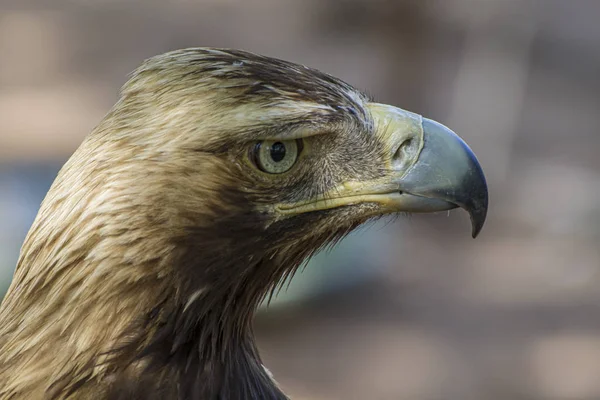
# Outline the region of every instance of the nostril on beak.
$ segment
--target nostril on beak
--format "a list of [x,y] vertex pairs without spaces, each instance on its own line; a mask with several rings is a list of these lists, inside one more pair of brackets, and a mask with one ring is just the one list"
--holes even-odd
[[406,165],[412,158],[412,154],[414,151],[413,147],[413,142],[414,142],[412,138],[407,138],[399,145],[392,157],[392,165],[395,170],[402,170],[408,165]]

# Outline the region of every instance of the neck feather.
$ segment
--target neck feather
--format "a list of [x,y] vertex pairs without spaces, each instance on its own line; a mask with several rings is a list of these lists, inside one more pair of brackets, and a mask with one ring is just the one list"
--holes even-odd
[[[139,372],[140,376],[160,376],[165,379],[155,379],[159,391],[170,390],[176,381],[179,398],[222,399],[243,399],[254,398],[278,400],[286,398],[278,388],[262,365],[254,340],[252,328],[252,315],[265,293],[248,285],[235,284],[226,292],[220,291],[216,293],[209,288],[199,289],[191,293],[185,302],[159,304],[132,330],[139,335],[120,348],[116,349],[112,363],[116,368],[140,363],[144,366]],[[122,392],[120,385],[131,384],[125,381],[113,385],[115,392]]]

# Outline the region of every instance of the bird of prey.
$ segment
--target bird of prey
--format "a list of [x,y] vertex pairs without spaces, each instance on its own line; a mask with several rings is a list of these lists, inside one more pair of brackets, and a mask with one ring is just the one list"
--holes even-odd
[[431,212],[461,207],[470,214],[474,236],[480,232],[486,216],[488,198],[484,174],[474,154],[459,137],[443,125],[409,111],[375,102],[342,80],[307,67],[238,50],[193,48],[170,52],[146,60],[125,84],[115,105],[64,165],[44,200],[22,248],[13,281],[0,309],[0,399],[125,399],[278,400],[287,398],[261,362],[253,337],[252,317],[259,304],[283,281],[292,276],[301,263],[325,245],[336,242],[360,224],[389,213]]

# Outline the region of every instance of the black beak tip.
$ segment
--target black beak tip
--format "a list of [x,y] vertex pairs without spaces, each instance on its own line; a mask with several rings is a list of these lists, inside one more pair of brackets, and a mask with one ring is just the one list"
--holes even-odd
[[472,228],[472,237],[475,238],[479,235],[484,225],[486,219],[488,207],[488,195],[487,186],[485,180],[482,173],[483,185],[485,187],[478,189],[478,196],[468,203],[472,203],[465,208],[470,215],[471,222]]
[[472,238],[476,238],[480,233],[483,227],[486,217],[487,209],[483,209],[475,212],[472,212],[470,216],[471,220],[472,228]]
[[482,167],[474,153],[466,143],[461,139],[459,139],[466,157],[466,173],[463,177],[461,185],[459,185],[462,189],[457,197],[459,205],[469,213],[472,227],[472,237],[475,238],[480,234],[486,219],[488,208],[488,188],[486,179]]

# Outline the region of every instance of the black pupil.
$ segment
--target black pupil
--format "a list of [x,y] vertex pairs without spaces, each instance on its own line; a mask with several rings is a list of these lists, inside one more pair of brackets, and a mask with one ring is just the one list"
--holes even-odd
[[276,142],[271,146],[270,151],[270,155],[273,161],[278,162],[279,162],[283,160],[286,154],[286,148],[284,144],[280,142]]

